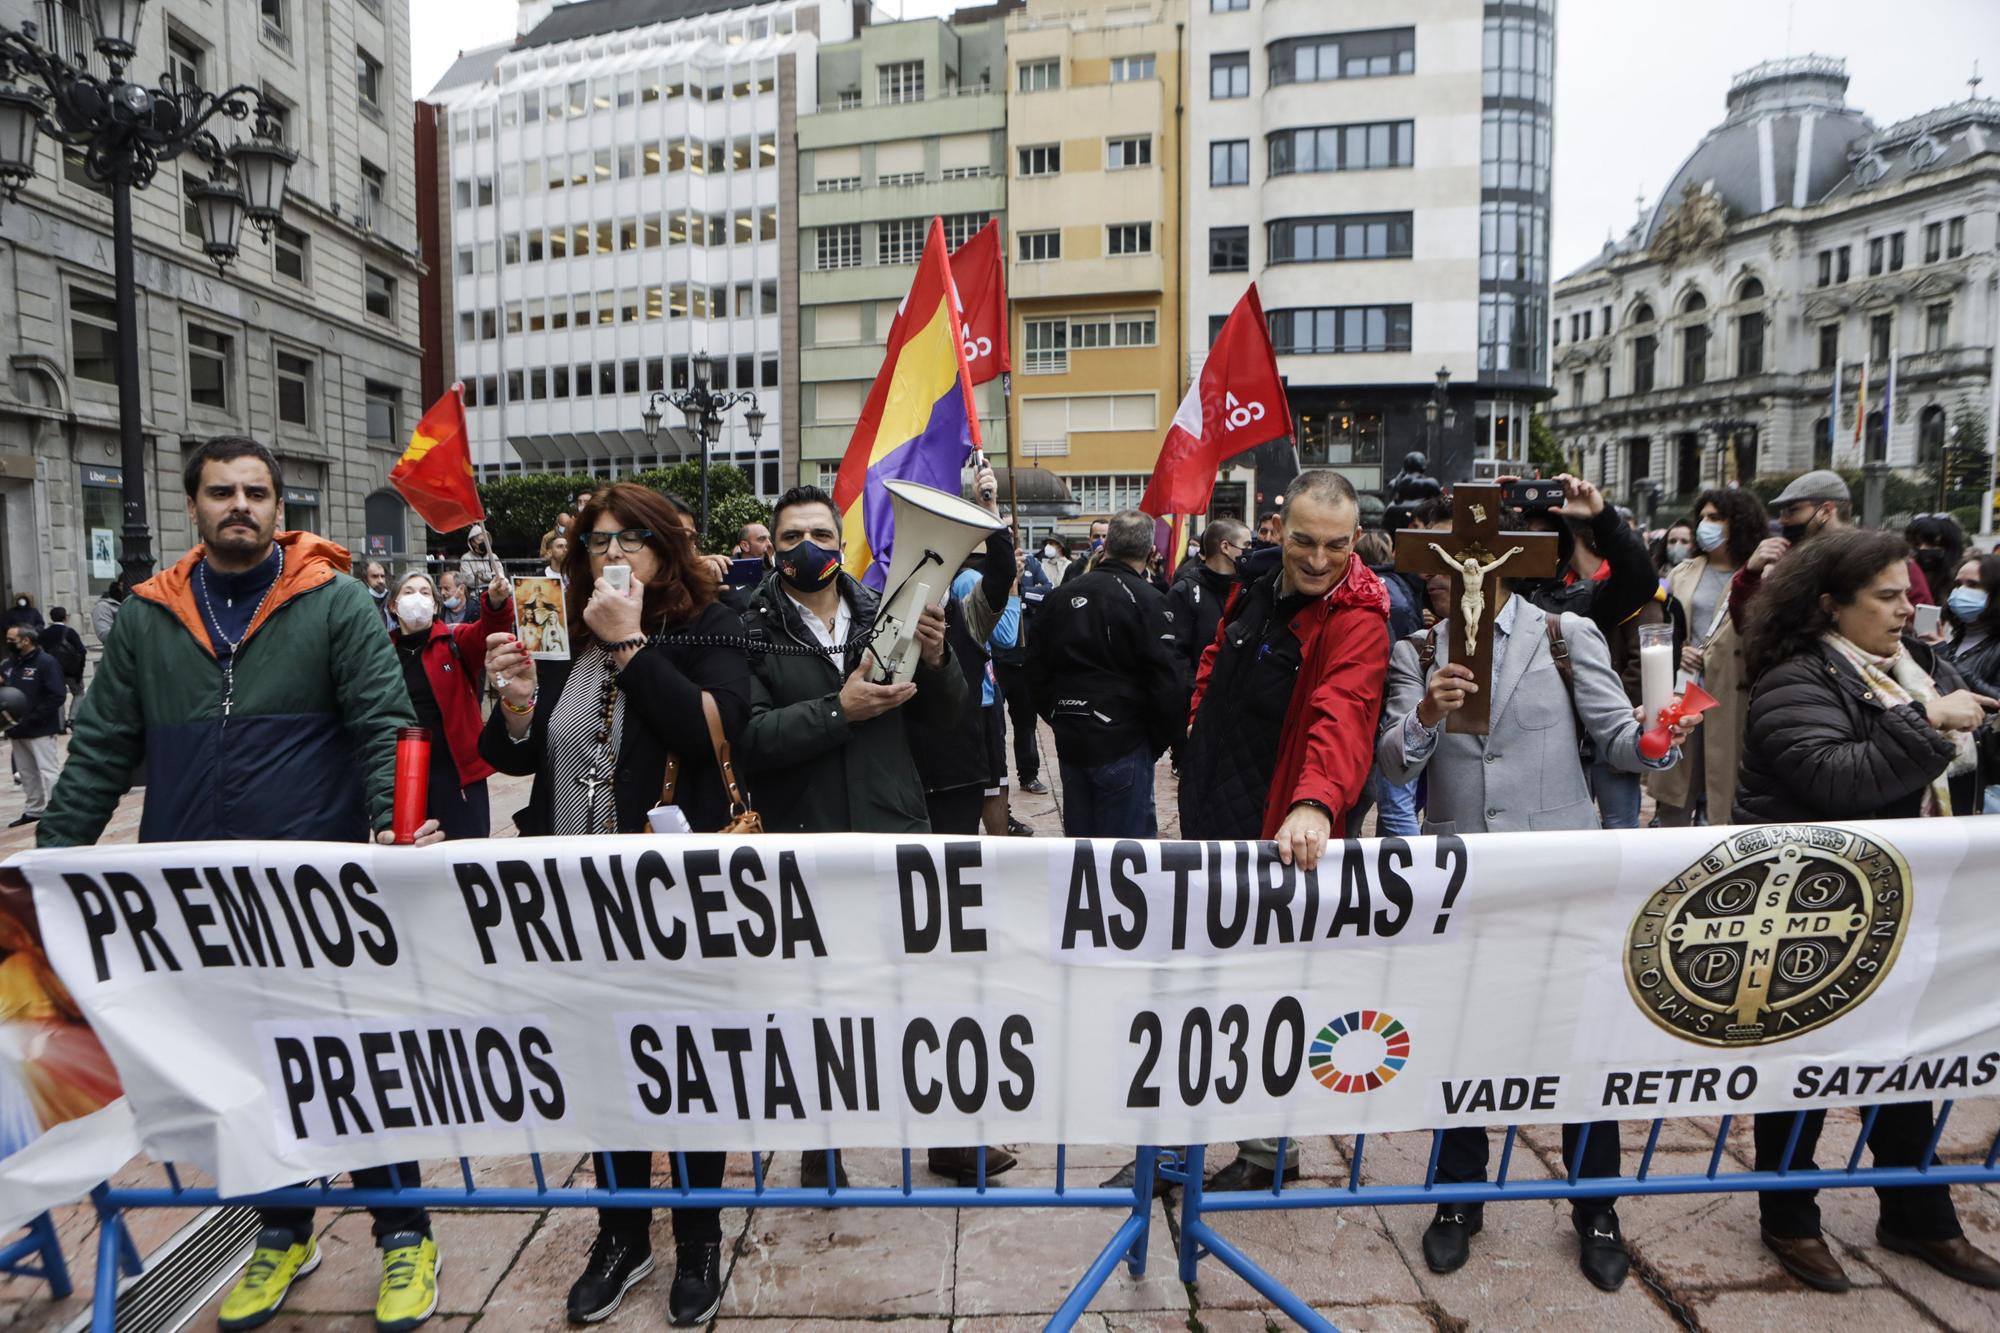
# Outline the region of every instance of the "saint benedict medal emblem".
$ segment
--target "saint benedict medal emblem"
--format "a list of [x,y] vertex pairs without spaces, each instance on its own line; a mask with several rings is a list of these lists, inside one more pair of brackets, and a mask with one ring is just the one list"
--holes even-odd
[[1724,1047],[1765,1045],[1821,1027],[1870,997],[1893,964],[1907,927],[1912,876],[1896,849],[1850,830],[1825,826],[1769,826],[1744,831],[1711,851],[1645,902],[1628,932],[1625,972],[1632,997],[1655,1023],[1690,1041]]

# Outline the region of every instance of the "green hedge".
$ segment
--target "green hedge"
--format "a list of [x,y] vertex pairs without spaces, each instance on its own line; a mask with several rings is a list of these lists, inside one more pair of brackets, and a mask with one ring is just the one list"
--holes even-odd
[[[608,479],[586,474],[529,474],[505,477],[480,485],[479,492],[487,513],[487,527],[497,553],[506,558],[529,558],[537,555],[542,535],[554,527],[558,516],[570,508],[577,489],[605,484]],[[737,531],[746,522],[769,522],[769,511],[756,499],[748,475],[731,464],[710,464],[710,522],[701,542],[703,550],[726,553],[735,545]],[[686,462],[621,478],[679,497],[698,510],[701,490],[699,463]],[[453,545],[462,547],[462,535]]]

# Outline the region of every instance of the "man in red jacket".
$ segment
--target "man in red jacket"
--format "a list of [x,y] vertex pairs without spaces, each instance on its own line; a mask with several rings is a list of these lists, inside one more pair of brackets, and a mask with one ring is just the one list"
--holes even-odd
[[[1287,490],[1277,551],[1260,562],[1253,556],[1212,643],[1201,654],[1180,789],[1181,837],[1206,840],[1274,839],[1282,861],[1311,871],[1365,787],[1371,766],[1389,653],[1387,590],[1377,575],[1352,555],[1359,522],[1357,494],[1345,477],[1328,469],[1301,473]],[[1268,1189],[1278,1168],[1275,1139],[1240,1143],[1238,1157],[1206,1183],[1209,1189]],[[1288,1144],[1285,1177],[1294,1180],[1298,1173],[1296,1143]]]

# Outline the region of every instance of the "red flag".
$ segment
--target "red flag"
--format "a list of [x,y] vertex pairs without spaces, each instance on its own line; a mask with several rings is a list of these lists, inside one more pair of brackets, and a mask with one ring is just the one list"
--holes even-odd
[[950,256],[951,270],[961,301],[966,358],[971,374],[971,384],[981,384],[1011,371],[1008,343],[1008,319],[1003,256],[998,219],[991,221]]
[[442,532],[454,531],[486,518],[475,484],[460,383],[456,383],[428,409],[414,430],[408,447],[389,475],[393,486],[432,529]]
[[1289,410],[1256,287],[1253,283],[1232,311],[1210,351],[1197,382],[1190,386],[1171,424],[1140,508],[1153,516],[1205,513],[1221,462],[1239,453],[1291,434]]

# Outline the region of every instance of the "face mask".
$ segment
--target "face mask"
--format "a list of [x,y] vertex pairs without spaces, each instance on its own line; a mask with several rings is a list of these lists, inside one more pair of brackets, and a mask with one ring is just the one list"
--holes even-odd
[[420,593],[410,592],[399,597],[396,604],[396,612],[401,622],[419,629],[426,628],[433,622],[434,606],[431,598]]
[[1781,525],[1780,534],[1791,544],[1795,545],[1802,541],[1809,535],[1810,521],[1806,523],[1790,524]]
[[1983,589],[1967,587],[1954,587],[1948,595],[1947,605],[1953,616],[1962,623],[1970,623],[1983,613],[1987,605],[1987,594]]
[[1716,521],[1704,521],[1698,524],[1696,531],[1696,540],[1703,552],[1713,551],[1723,544],[1727,536],[1727,530],[1724,524]]
[[456,610],[462,605],[463,599],[459,597],[447,597],[444,602],[444,606],[449,610]]
[[837,551],[821,547],[809,540],[801,540],[796,546],[778,555],[777,562],[782,575],[790,585],[801,592],[814,592],[824,588],[834,581],[840,567],[840,557]]
[[25,607],[29,605],[29,600],[25,597],[17,599],[17,607]]
[[1045,546],[1043,554],[1045,559],[1054,559],[1058,557],[1059,553],[1058,547],[1052,546]]
[[1692,545],[1685,543],[1674,543],[1668,545],[1666,549],[1669,560],[1677,564],[1683,562],[1691,557],[1693,553]]
[[1090,550],[1096,551],[1102,548],[1105,543],[1105,538],[1093,538],[1090,543]]

